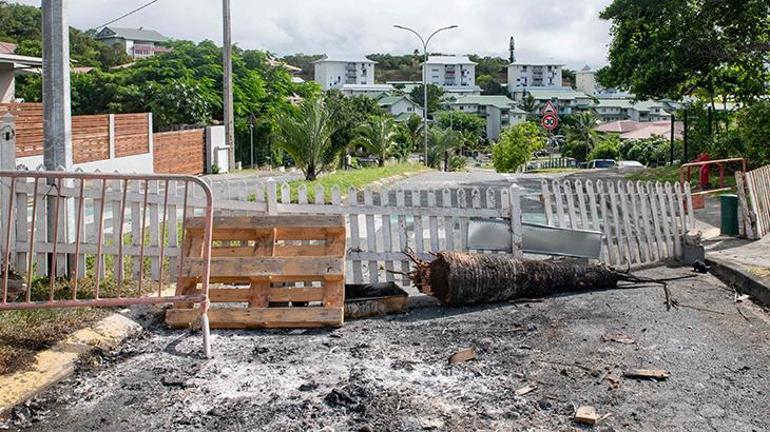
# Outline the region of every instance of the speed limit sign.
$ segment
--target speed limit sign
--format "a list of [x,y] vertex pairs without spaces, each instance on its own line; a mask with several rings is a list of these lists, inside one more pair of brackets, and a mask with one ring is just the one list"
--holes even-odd
[[559,121],[557,116],[549,113],[544,115],[541,120],[541,125],[547,130],[551,131],[555,130],[558,126]]

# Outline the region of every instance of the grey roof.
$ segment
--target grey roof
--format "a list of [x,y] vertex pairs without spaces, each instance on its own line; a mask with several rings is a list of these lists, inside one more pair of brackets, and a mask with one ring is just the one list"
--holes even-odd
[[404,99],[406,99],[410,104],[418,105],[414,101],[405,95],[400,95],[398,96],[384,96],[377,100],[378,105],[382,107],[387,107],[391,106]]
[[125,28],[108,26],[103,29],[96,35],[95,39],[119,38],[129,40],[133,40],[153,42],[164,42],[169,41],[169,38],[154,30],[140,28],[136,29],[132,28]]
[[452,105],[483,105],[481,106],[491,105],[501,109],[510,109],[511,112],[516,113],[526,113],[515,106],[515,102],[506,96],[498,95],[472,95],[458,98]]
[[477,63],[470,60],[468,56],[429,56],[427,64],[440,64],[451,65],[455,64],[476,65]]
[[378,62],[368,59],[367,57],[359,55],[341,56],[335,56],[325,55],[325,57],[318,60],[311,62],[314,63],[335,62],[336,63],[368,63],[375,64]]

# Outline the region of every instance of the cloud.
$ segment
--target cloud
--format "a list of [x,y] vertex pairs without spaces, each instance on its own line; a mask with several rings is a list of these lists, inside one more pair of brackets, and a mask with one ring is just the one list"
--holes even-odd
[[[460,28],[437,36],[429,47],[431,51],[458,54],[474,53],[507,57],[508,41],[512,34],[516,39],[517,59],[521,61],[558,61],[574,68],[587,63],[595,67],[605,64],[610,24],[599,19],[598,14],[611,0],[410,0],[232,0],[233,38],[240,47],[266,49],[281,55],[295,53],[361,54],[379,52],[408,53],[421,46],[415,35],[391,27],[398,23],[425,33],[449,24],[458,24]],[[161,0],[151,6],[115,24],[120,26],[153,28],[171,37],[199,41],[207,38],[221,44],[221,0]],[[73,26],[84,29],[99,25],[143,4],[147,0],[70,0],[70,19]],[[39,6],[40,0],[23,0],[19,2]]]

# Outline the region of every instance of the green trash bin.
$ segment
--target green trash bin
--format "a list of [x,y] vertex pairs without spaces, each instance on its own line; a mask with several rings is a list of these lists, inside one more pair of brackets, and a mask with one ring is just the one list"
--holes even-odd
[[738,196],[734,194],[724,194],[720,196],[721,214],[721,234],[724,235],[736,236],[739,234],[738,213]]

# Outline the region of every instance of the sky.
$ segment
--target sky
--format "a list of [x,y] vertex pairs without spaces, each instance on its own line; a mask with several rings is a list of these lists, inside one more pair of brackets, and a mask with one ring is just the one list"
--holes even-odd
[[[513,35],[516,40],[517,61],[555,61],[573,68],[581,68],[585,63],[595,68],[605,65],[609,40],[609,23],[599,19],[598,14],[612,0],[331,0],[231,0],[233,41],[243,48],[268,50],[281,56],[294,53],[342,55],[357,55],[371,53],[406,54],[421,46],[413,34],[393,28],[393,24],[408,26],[422,33],[428,33],[440,27],[455,24],[460,28],[437,35],[429,46],[429,51],[460,55],[474,53],[508,58],[508,39]],[[199,41],[209,39],[222,44],[221,0],[158,0],[155,4],[114,24],[115,26],[152,28],[171,38]],[[71,25],[84,30],[98,26],[149,1],[145,0],[69,0]],[[39,6],[41,0],[21,0],[17,2]]]

